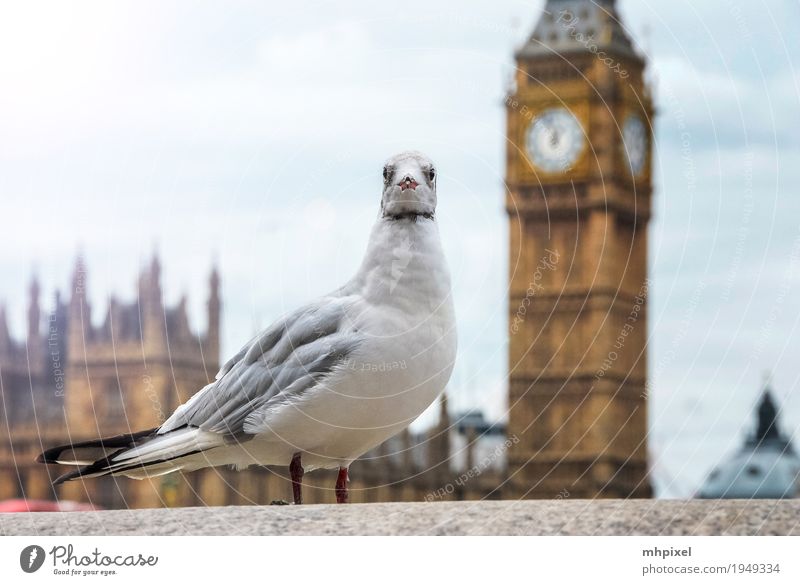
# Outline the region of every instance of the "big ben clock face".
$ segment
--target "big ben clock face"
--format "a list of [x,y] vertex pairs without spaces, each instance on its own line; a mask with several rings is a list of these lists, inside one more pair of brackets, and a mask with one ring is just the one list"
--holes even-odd
[[647,153],[647,135],[644,123],[638,116],[633,115],[629,115],[626,119],[623,126],[623,150],[632,171],[634,175],[639,176],[644,169]]
[[569,171],[579,157],[585,145],[585,137],[582,127],[574,115],[567,108],[558,107],[546,110],[536,117],[527,132],[526,145],[529,156],[535,166],[546,172],[564,172]]

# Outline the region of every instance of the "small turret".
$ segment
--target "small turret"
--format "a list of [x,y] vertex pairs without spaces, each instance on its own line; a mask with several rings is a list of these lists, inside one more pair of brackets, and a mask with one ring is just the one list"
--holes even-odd
[[29,288],[29,294],[27,314],[27,355],[31,370],[36,376],[45,365],[44,358],[45,343],[42,334],[42,316],[39,301],[41,289],[36,275],[34,275],[31,280]]
[[40,292],[41,292],[38,278],[34,275],[31,281],[29,289],[28,320],[28,343],[36,343],[39,338],[41,329],[41,312],[39,302]]
[[758,408],[758,422],[755,437],[756,441],[760,442],[766,440],[771,440],[778,439],[780,436],[777,426],[777,418],[778,412],[773,400],[769,389],[766,389],[763,395]]
[[162,292],[160,280],[161,266],[158,256],[154,253],[149,266],[142,271],[139,280],[138,300],[140,310],[142,341],[146,350],[150,353],[162,353],[166,346],[165,315],[162,299]]
[[206,338],[206,346],[205,351],[207,359],[215,362],[219,361],[220,353],[220,331],[221,309],[220,282],[220,276],[217,267],[214,265],[209,277],[209,295],[207,303],[207,308],[208,320]]
[[71,360],[82,360],[84,356],[84,348],[91,338],[91,308],[87,299],[87,271],[84,257],[79,254],[76,260],[72,276],[68,314],[69,327],[67,333],[68,338],[67,345],[67,352]]
[[750,448],[756,448],[769,446],[788,451],[792,451],[791,439],[781,433],[778,419],[780,414],[768,379],[764,383],[763,391],[755,412],[756,424],[753,433],[748,439],[746,445]]
[[451,450],[450,441],[450,430],[451,426],[448,408],[448,400],[447,393],[445,392],[439,397],[439,420],[436,426],[432,430],[429,448],[429,455],[428,466],[435,467],[443,464],[448,465]]
[[0,304],[0,356],[6,355],[9,351],[11,347],[11,340],[6,315],[6,309],[5,304]]

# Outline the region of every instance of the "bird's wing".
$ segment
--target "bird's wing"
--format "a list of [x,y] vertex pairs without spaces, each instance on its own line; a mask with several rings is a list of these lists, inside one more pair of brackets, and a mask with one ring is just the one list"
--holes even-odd
[[301,395],[318,384],[333,372],[362,341],[362,337],[348,325],[347,312],[353,300],[339,297],[328,297],[304,307],[282,318],[252,340],[228,362],[223,366],[215,381],[205,387],[177,409],[157,431],[162,434],[187,425],[231,436],[249,435],[245,422],[248,415],[275,399],[290,399]]

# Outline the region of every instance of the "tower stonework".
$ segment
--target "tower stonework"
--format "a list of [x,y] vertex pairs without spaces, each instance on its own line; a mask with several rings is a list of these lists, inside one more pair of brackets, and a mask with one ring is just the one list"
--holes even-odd
[[593,497],[650,497],[647,463],[646,364],[647,323],[647,230],[652,198],[651,163],[653,106],[644,74],[645,64],[622,25],[614,0],[549,0],[532,36],[517,52],[514,85],[506,100],[507,115],[506,200],[510,232],[509,368],[509,424],[508,485],[504,498]]

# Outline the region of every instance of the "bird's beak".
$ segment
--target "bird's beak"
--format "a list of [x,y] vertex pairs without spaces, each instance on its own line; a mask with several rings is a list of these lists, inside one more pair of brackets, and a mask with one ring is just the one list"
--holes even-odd
[[401,190],[406,191],[404,190],[409,189],[415,190],[418,184],[411,176],[407,175],[397,184],[401,187]]

